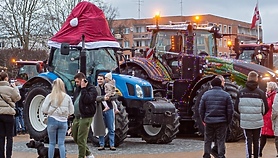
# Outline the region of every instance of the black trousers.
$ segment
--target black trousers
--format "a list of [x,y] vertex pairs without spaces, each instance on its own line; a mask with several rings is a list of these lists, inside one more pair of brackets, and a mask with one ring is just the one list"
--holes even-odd
[[8,115],[0,114],[0,148],[0,158],[5,158],[4,154],[5,152],[5,139],[7,140],[6,149],[6,158],[11,158],[12,154],[13,141],[14,131],[14,125],[15,121],[14,116],[10,115]]
[[252,156],[252,144],[253,146],[253,152],[254,158],[258,158],[259,152],[259,143],[261,131],[261,128],[257,128],[259,129],[244,129],[244,132],[246,144],[246,156],[247,158],[251,158]]
[[225,158],[225,143],[227,130],[228,124],[226,123],[217,123],[213,124],[206,124],[205,127],[205,138],[204,149],[204,153],[203,158],[210,158],[211,149],[211,145],[213,141],[215,141],[217,145],[218,153],[218,158]]

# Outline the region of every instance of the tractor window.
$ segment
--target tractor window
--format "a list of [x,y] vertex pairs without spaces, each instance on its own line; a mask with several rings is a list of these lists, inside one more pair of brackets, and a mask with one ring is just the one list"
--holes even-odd
[[24,79],[22,80],[27,80],[37,75],[38,75],[37,68],[36,70],[36,65],[23,65],[23,66],[19,68],[17,76],[17,78]]
[[113,49],[109,48],[99,48],[101,49],[88,50],[86,51],[87,59],[86,70],[87,68],[87,75],[89,75],[90,74],[93,85],[94,84],[96,77],[97,73],[105,71],[113,71],[116,67],[117,69],[117,60]]
[[195,34],[194,39],[195,40],[194,43],[194,54],[196,55],[202,52],[206,52],[210,55],[213,55],[214,43],[213,34],[207,31],[201,30],[194,30]]
[[75,75],[78,71],[79,68],[78,63],[79,51],[77,50],[70,50],[69,55],[61,55],[60,50],[61,49],[56,49],[54,53],[54,55],[53,59],[52,64],[55,68],[55,72],[60,73],[66,74],[70,74],[71,76]]

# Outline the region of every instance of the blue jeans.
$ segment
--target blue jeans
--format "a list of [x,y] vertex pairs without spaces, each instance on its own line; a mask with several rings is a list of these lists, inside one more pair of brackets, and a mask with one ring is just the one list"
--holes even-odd
[[25,131],[25,127],[23,117],[23,108],[20,108],[19,106],[20,113],[17,117],[16,115],[16,132],[23,131]]
[[216,123],[214,124],[206,124],[205,127],[205,133],[204,153],[203,158],[210,158],[211,149],[211,145],[214,140],[218,149],[218,158],[225,158],[225,144],[226,136],[228,125],[227,123]]
[[[104,112],[103,113],[103,117],[106,128],[108,128],[108,132],[109,140],[110,147],[114,146],[115,133],[114,130],[114,121],[115,117],[114,113],[114,109],[110,109]],[[105,145],[104,136],[99,136],[99,143],[102,148]]]
[[49,139],[49,143],[48,158],[53,158],[54,156],[55,147],[56,143],[56,136],[58,136],[58,144],[60,155],[61,158],[65,158],[66,157],[65,148],[65,140],[66,134],[68,127],[68,126],[67,122],[62,122],[58,121],[55,119],[51,117],[48,117],[47,130]]

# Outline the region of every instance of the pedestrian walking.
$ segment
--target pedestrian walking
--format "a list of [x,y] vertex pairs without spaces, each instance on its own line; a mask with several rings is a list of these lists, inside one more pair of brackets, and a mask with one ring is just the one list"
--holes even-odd
[[[268,111],[268,105],[266,97],[265,92],[258,88],[258,75],[255,71],[251,71],[248,75],[246,85],[245,83],[245,88],[239,91],[235,104],[235,108],[236,110],[240,115],[240,125],[244,132],[245,139],[246,143],[246,158],[251,158],[253,154],[254,158],[258,158],[259,154],[259,141],[261,133],[261,129],[263,126],[263,115],[265,115]],[[252,143],[253,145],[253,152],[252,151]]]
[[277,84],[274,82],[267,82],[267,84],[266,93],[269,110],[268,111],[263,117],[264,124],[261,131],[260,145],[259,156],[262,157],[262,152],[267,140],[267,137],[272,136],[270,137],[274,136],[274,132],[272,128],[272,122],[271,117],[272,111],[272,107],[275,96],[277,92]]
[[234,110],[234,108],[232,100],[230,94],[226,92],[221,88],[224,87],[224,81],[219,78],[214,78],[211,82],[212,87],[213,88],[204,93],[204,94],[201,99],[199,109],[200,116],[202,120],[205,124],[204,145],[204,153],[203,158],[210,158],[212,141],[215,141],[217,145],[218,155],[219,158],[224,158],[225,156],[225,144],[227,129],[229,124],[231,123]]
[[10,85],[9,80],[8,74],[5,72],[0,72],[0,130],[0,157],[3,158],[5,157],[5,149],[4,151],[5,145],[5,139],[7,139],[6,150],[6,158],[11,158],[12,156],[13,141],[13,137],[15,133],[14,130],[15,124],[15,120],[14,115],[16,114],[15,107],[15,102],[19,101],[21,97],[18,89],[15,84],[16,83],[11,83]]
[[101,115],[100,110],[97,110],[96,119],[103,119],[99,121],[96,120],[95,122],[98,123],[94,125],[94,129],[98,130],[94,133],[98,136],[99,136],[99,142],[100,148],[99,146],[98,150],[105,150],[105,138],[104,140],[105,131],[106,127],[108,129],[108,133],[110,149],[111,150],[115,151],[116,149],[114,143],[115,136],[114,125],[115,117],[113,105],[111,100],[113,96],[107,96],[105,90],[105,80],[106,77],[102,76],[104,75],[99,75],[97,79],[98,85],[96,86],[97,94],[98,92],[97,103],[97,109],[101,109],[105,109],[104,102],[109,106],[109,109],[105,111],[103,110],[102,112],[102,117],[97,117],[97,116]]
[[87,144],[87,139],[89,131],[96,109],[95,100],[96,102],[97,93],[95,87],[86,80],[86,76],[81,72],[75,75],[74,78],[76,85],[76,89],[74,92],[74,115],[75,117],[73,121],[72,132],[73,138],[75,142],[78,146],[79,154],[78,153],[78,158],[84,158],[86,155],[86,158],[94,158],[93,154],[90,151]]
[[69,115],[73,114],[74,110],[74,109],[71,97],[67,94],[66,94],[64,82],[59,78],[57,78],[57,79],[53,81],[53,87],[51,93],[47,95],[43,103],[42,107],[42,111],[43,113],[48,115],[47,124],[47,130],[49,139],[48,158],[53,158],[54,156],[55,147],[56,143],[56,140],[58,140],[58,144],[60,156],[60,158],[66,158],[65,141],[66,133],[68,129],[67,119]]

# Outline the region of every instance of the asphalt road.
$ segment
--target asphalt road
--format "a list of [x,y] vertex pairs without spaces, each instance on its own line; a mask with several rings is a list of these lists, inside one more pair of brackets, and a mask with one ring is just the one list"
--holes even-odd
[[[95,147],[89,143],[90,150],[93,152],[96,158],[159,158],[173,158],[180,157],[197,158],[201,158],[203,153],[203,143],[202,138],[198,137],[179,137],[172,142],[168,144],[148,144],[141,140],[141,138],[127,138],[123,144],[118,147],[116,151],[111,151],[107,149],[103,151],[98,151],[96,146]],[[33,158],[38,157],[36,149],[27,148],[26,143],[29,142],[29,135],[19,135],[14,138],[13,158]],[[226,143],[227,151],[226,158],[241,158],[245,157],[245,144],[243,139],[241,141],[233,143]],[[76,158],[78,152],[77,145],[73,142],[71,137],[67,137],[66,144],[67,154],[67,158]],[[276,153],[274,143],[274,139],[270,138],[267,143],[265,149],[263,153],[263,157],[268,158],[275,157]]]

